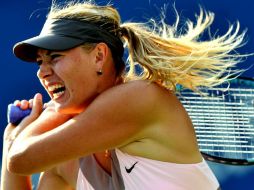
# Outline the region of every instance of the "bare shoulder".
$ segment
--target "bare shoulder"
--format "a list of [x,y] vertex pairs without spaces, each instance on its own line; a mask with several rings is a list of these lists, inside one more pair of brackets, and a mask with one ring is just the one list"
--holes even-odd
[[[123,84],[118,86],[113,89],[119,96],[115,97],[115,99],[121,99],[120,104],[125,105],[125,109],[129,108],[133,110],[137,110],[137,112],[142,112],[140,116],[144,116],[145,119],[149,118],[151,122],[160,123],[161,128],[170,128],[170,131],[174,127],[186,125],[187,122],[189,127],[191,125],[188,114],[179,100],[173,91],[168,90],[155,83],[143,80],[138,81],[134,81]],[[155,124],[151,123],[152,127]],[[171,125],[173,121],[174,125]],[[149,121],[147,124],[149,125]],[[188,120],[188,122],[185,121]]]
[[[135,81],[123,85],[123,87],[119,86],[119,88],[123,88],[124,94],[128,94],[127,97],[133,99],[127,105],[135,104],[134,109],[138,110],[135,114],[139,113],[139,119],[143,119],[144,123],[142,123],[144,129],[142,132],[144,138],[122,147],[121,150],[128,153],[153,159],[158,160],[180,163],[184,163],[195,162],[200,159],[193,126],[188,114],[174,92],[168,90],[156,84],[145,81]],[[185,154],[189,156],[188,158],[184,159]]]
[[158,106],[163,107],[163,105],[168,106],[166,104],[170,103],[172,107],[173,103],[178,105],[176,106],[181,106],[180,102],[179,102],[174,93],[152,82],[143,80],[136,80],[138,81],[133,81],[122,84],[112,88],[105,93],[106,96],[108,95],[112,96],[113,100],[117,103],[117,100],[119,100],[119,103],[125,105],[131,106],[132,104],[135,105],[135,108],[147,109],[151,108],[152,109],[156,108],[153,106]]
[[116,89],[120,89],[126,91],[127,91],[134,95],[137,94],[144,94],[149,92],[149,94],[153,95],[164,92],[165,94],[165,92],[169,93],[171,91],[169,91],[164,88],[153,82],[152,82],[145,80],[135,80],[137,81],[132,81],[124,83],[120,85],[116,86]]
[[156,125],[165,126],[171,117],[175,117],[177,110],[179,114],[183,114],[179,112],[184,112],[181,104],[177,98],[174,93],[162,87],[155,83],[148,81],[142,80],[137,81],[133,81],[118,85],[107,90],[100,95],[94,100],[92,104],[93,104],[88,111],[94,111],[97,115],[100,114],[100,118],[104,117],[108,122],[117,123],[114,121],[120,121],[121,125],[124,124],[124,126],[129,126],[128,129],[130,129],[130,125],[138,131],[142,131],[141,136],[138,138],[148,137],[149,139],[149,134],[147,134],[147,129],[151,127]]

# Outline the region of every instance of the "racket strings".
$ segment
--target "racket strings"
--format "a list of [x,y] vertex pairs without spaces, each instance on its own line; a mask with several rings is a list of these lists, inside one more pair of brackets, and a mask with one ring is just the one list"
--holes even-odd
[[231,84],[231,88],[225,92],[221,91],[226,87],[218,87],[205,92],[206,96],[200,96],[200,94],[186,90],[182,91],[180,99],[192,120],[195,129],[200,151],[204,153],[221,159],[250,160],[254,158],[254,100],[253,102],[254,96],[253,84],[247,83],[249,85],[243,84],[241,80],[236,80],[235,82]]

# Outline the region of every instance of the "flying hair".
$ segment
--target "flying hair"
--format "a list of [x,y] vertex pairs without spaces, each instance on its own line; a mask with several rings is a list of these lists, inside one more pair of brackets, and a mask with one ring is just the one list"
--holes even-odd
[[[243,70],[236,69],[236,65],[249,55],[243,55],[236,52],[236,49],[240,47],[246,43],[245,38],[246,30],[240,32],[240,23],[230,24],[226,33],[220,36],[216,35],[209,35],[209,39],[205,40],[201,40],[201,35],[210,27],[214,20],[214,13],[207,11],[200,7],[200,12],[196,17],[196,21],[186,20],[184,30],[179,30],[179,24],[180,16],[176,13],[176,22],[170,25],[165,22],[165,13],[161,12],[163,16],[159,23],[152,19],[147,23],[123,22],[122,24],[118,11],[110,5],[102,6],[98,6],[92,1],[77,2],[73,1],[61,7],[53,3],[51,10],[48,15],[48,19],[57,18],[79,19],[95,23],[103,18],[107,22],[114,22],[118,30],[109,28],[108,31],[117,33],[128,49],[129,56],[126,62],[128,69],[123,75],[125,81],[138,80],[140,79],[155,82],[164,87],[171,90],[176,90],[176,85],[180,85],[191,90],[198,91],[199,87],[208,87],[210,88],[225,82],[243,72]],[[136,65],[141,68],[142,72],[137,72]],[[119,64],[116,60],[114,64]]]

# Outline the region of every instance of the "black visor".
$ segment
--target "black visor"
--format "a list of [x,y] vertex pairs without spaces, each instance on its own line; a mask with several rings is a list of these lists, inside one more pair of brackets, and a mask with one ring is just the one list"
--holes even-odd
[[25,40],[14,45],[13,51],[16,56],[17,57],[24,61],[31,62],[36,62],[37,52],[38,48],[43,49],[54,51],[61,51],[73,48],[84,43],[94,43],[105,42],[109,47],[113,53],[122,58],[124,49],[122,42],[118,36],[95,24],[86,21],[82,21],[69,19],[50,19],[46,21],[46,22],[39,36],[38,36]]

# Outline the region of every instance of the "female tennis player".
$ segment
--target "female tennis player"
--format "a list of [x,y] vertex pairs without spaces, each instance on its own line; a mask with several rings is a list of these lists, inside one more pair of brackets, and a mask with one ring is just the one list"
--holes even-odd
[[[177,84],[196,91],[201,86],[211,87],[224,82],[232,74],[239,72],[233,68],[240,61],[241,55],[230,53],[242,44],[244,33],[239,33],[239,24],[234,31],[232,26],[225,35],[214,37],[206,41],[199,40],[199,36],[210,26],[214,18],[212,13],[201,10],[196,24],[188,20],[185,32],[179,33],[177,29],[177,23],[171,26],[162,21],[152,26],[141,23],[121,22],[117,10],[111,6],[100,6],[87,2],[73,2],[61,7],[53,4],[40,35],[18,43],[14,47],[14,54],[22,60],[30,62],[37,62],[39,66],[38,77],[41,83],[51,98],[50,102],[43,106],[42,95],[38,93],[30,100],[16,100],[14,104],[24,110],[32,108],[31,114],[23,119],[19,125],[10,124],[5,128],[1,186],[3,190],[22,190],[32,189],[30,175],[36,173],[41,173],[38,185],[39,190],[73,189],[82,190],[152,190],[156,189],[165,190],[219,190],[219,183],[199,151],[192,123],[187,113],[175,94]],[[128,47],[129,57],[126,64],[123,60],[124,44]]]

